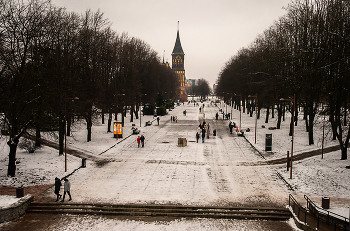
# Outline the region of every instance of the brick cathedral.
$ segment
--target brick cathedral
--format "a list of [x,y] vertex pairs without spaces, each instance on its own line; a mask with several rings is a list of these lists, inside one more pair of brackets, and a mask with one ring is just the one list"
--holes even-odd
[[177,31],[177,35],[175,44],[174,48],[172,52],[172,70],[174,70],[177,75],[180,82],[180,89],[178,89],[177,95],[181,101],[187,101],[187,95],[185,89],[185,83],[186,79],[184,65],[184,57],[185,55],[182,48],[179,33],[179,28]]

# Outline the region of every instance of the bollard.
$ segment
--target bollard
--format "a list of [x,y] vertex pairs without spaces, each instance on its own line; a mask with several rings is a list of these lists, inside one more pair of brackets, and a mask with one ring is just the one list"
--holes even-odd
[[80,167],[85,168],[86,166],[86,158],[82,158],[82,166]]
[[16,189],[16,197],[19,198],[24,197],[24,188],[23,187],[19,187],[17,188]]

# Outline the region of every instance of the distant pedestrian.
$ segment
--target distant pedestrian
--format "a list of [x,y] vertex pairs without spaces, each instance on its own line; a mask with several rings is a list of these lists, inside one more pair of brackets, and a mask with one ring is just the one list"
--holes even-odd
[[218,120],[218,111],[216,114],[216,120]]
[[140,138],[140,139],[142,147],[144,147],[144,142],[145,138],[142,134]]
[[231,134],[232,134],[233,125],[230,121],[229,125],[229,129]]
[[159,122],[160,118],[158,117],[157,116],[157,121],[159,127]]
[[196,134],[196,139],[197,143],[198,143],[200,136],[198,132]]
[[202,143],[204,143],[205,136],[206,130],[204,129],[202,129]]
[[61,185],[62,185],[60,179],[56,177],[55,180],[55,192],[54,192],[57,196],[56,202],[63,196],[60,194],[59,193]]
[[177,115],[175,118],[176,124],[177,122]]
[[171,115],[171,123],[173,119],[173,118]]
[[138,149],[140,146],[140,144],[141,140],[139,135],[137,139]]
[[70,198],[69,201],[70,201],[72,200],[70,192],[70,189],[71,185],[68,179],[66,178],[63,180],[65,181],[64,184],[64,191],[63,198],[61,202],[64,202],[65,197],[66,193],[68,194]]

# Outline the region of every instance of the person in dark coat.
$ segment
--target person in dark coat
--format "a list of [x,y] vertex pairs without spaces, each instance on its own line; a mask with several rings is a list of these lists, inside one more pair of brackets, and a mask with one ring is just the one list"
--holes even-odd
[[202,143],[204,143],[205,135],[206,131],[203,127],[202,132]]
[[230,121],[229,126],[230,132],[232,135],[232,130],[234,126],[233,125]]
[[54,192],[57,196],[56,202],[63,196],[60,194],[59,193],[61,185],[62,185],[60,179],[56,177],[55,180],[55,190]]
[[197,131],[196,136],[197,144],[200,137],[199,133]]
[[142,147],[144,147],[144,142],[145,138],[142,134],[140,138],[140,139]]

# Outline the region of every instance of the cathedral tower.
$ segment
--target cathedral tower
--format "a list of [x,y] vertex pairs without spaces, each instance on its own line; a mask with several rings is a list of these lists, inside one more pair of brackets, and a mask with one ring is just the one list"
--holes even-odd
[[[185,82],[186,76],[185,78],[184,59],[184,53],[181,45],[179,33],[179,27],[177,31],[177,36],[174,48],[172,54],[172,68],[178,76],[179,78],[181,88],[185,86]],[[179,21],[178,24],[179,26]]]

